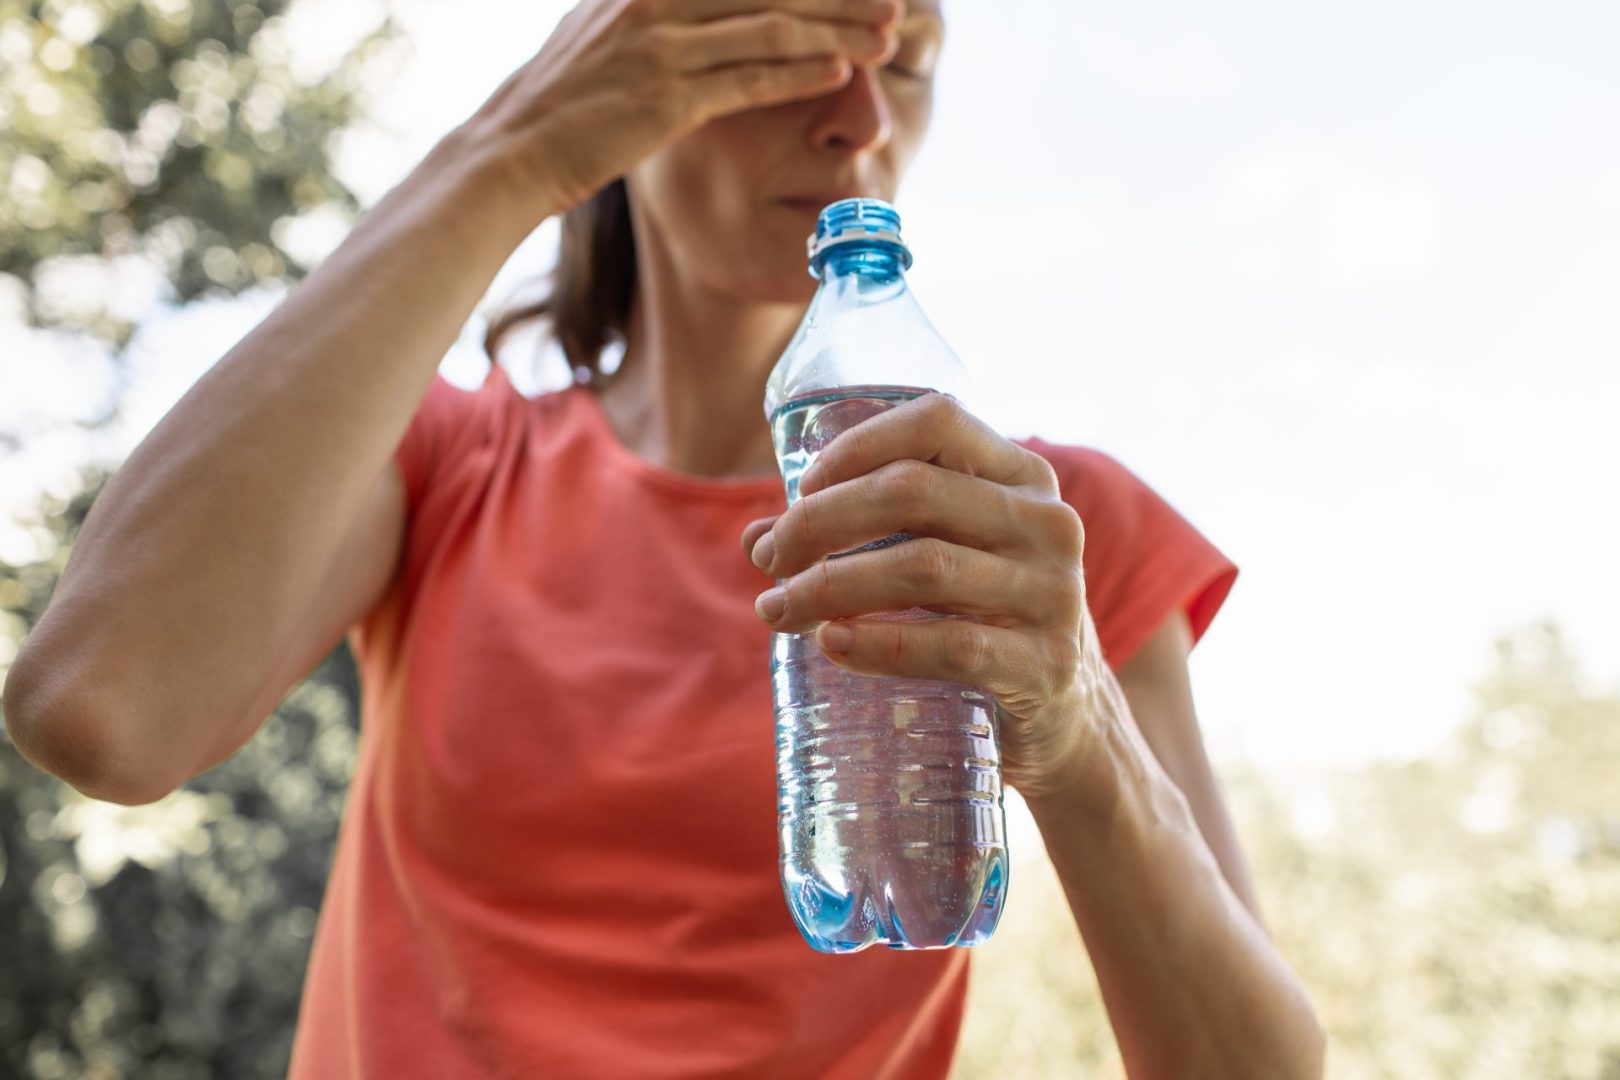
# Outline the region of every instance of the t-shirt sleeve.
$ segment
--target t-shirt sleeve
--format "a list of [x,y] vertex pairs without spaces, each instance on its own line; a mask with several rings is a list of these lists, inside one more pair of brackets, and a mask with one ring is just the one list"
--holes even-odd
[[472,393],[456,388],[437,373],[395,449],[393,457],[401,472],[408,508],[413,511],[419,506],[439,467],[446,459],[453,435],[465,420],[474,397]]
[[1047,457],[1057,471],[1064,499],[1079,513],[1086,531],[1084,570],[1089,605],[1106,662],[1116,670],[1133,656],[1165,619],[1178,609],[1186,614],[1195,644],[1201,638],[1225,600],[1237,576],[1237,567],[1160,495],[1114,458],[1097,450],[1060,446],[1032,439],[1030,448]]

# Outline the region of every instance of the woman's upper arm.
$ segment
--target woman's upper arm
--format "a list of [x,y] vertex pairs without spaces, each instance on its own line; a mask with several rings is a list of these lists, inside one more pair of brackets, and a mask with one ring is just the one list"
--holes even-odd
[[1185,796],[1206,842],[1235,893],[1259,921],[1260,913],[1251,875],[1205,750],[1192,695],[1186,659],[1192,646],[1192,632],[1186,616],[1179,608],[1166,619],[1116,673],[1139,729],[1165,770]]
[[306,612],[276,658],[260,692],[247,713],[228,729],[197,772],[207,770],[230,756],[256,733],[289,690],[338,645],[350,627],[364,618],[383,597],[396,572],[405,534],[407,510],[404,480],[398,462],[392,458],[372,484],[325,571]]

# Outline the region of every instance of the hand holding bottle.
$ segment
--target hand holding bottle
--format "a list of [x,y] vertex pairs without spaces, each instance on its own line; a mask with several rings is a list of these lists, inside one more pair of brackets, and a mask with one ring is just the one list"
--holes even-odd
[[[761,595],[759,606],[786,601],[771,627],[778,633],[815,633],[820,646],[838,666],[863,674],[936,679],[978,686],[996,697],[1002,717],[1003,776],[1020,789],[1034,787],[1065,766],[1079,735],[1077,701],[1084,688],[1083,646],[1096,643],[1087,618],[1082,564],[1084,529],[1077,513],[1060,498],[1054,471],[1044,458],[1007,440],[946,394],[931,392],[863,421],[829,443],[798,481],[798,499],[782,516],[751,522],[741,538],[757,567],[786,583]],[[918,608],[975,619],[863,620],[858,616]],[[824,558],[903,531],[915,539],[834,559]]]

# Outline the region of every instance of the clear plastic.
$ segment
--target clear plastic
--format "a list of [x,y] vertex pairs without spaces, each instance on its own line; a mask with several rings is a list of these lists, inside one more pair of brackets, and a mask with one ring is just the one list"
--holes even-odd
[[[792,917],[811,947],[830,953],[853,952],[878,943],[901,950],[975,945],[990,938],[1004,905],[1008,876],[997,717],[993,699],[970,685],[932,680],[861,676],[842,670],[825,657],[809,634],[775,634],[771,660],[777,750],[782,882]],[[932,389],[966,400],[971,383],[965,368],[926,318],[905,284],[910,260],[893,207],[876,200],[846,200],[824,209],[811,244],[811,271],[822,283],[800,327],[769,379],[765,405],[790,506],[798,499],[798,479],[833,438],[855,424]],[[839,558],[910,540],[903,531],[827,557]],[[958,618],[916,608],[867,617],[900,620]]]

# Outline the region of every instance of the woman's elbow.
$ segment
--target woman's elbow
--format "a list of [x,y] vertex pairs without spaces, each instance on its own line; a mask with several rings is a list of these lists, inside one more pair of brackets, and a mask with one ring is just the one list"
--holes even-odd
[[1294,1074],[1306,1080],[1319,1080],[1325,1075],[1326,1035],[1320,1024],[1312,1016],[1312,1022],[1308,1030],[1302,1033],[1297,1058],[1297,1070]]
[[1300,986],[1299,991],[1301,1009],[1293,1026],[1293,1037],[1290,1047],[1290,1065],[1281,1071],[1283,1076],[1298,1077],[1302,1080],[1318,1080],[1325,1075],[1325,1062],[1327,1046],[1327,1035],[1314,1008]]
[[28,658],[26,648],[6,676],[0,708],[10,739],[23,758],[44,771],[59,778],[89,798],[128,805],[140,805],[159,801],[177,788],[184,777],[175,777],[135,750],[135,741],[128,737],[128,719],[94,700],[97,696],[64,685]]

